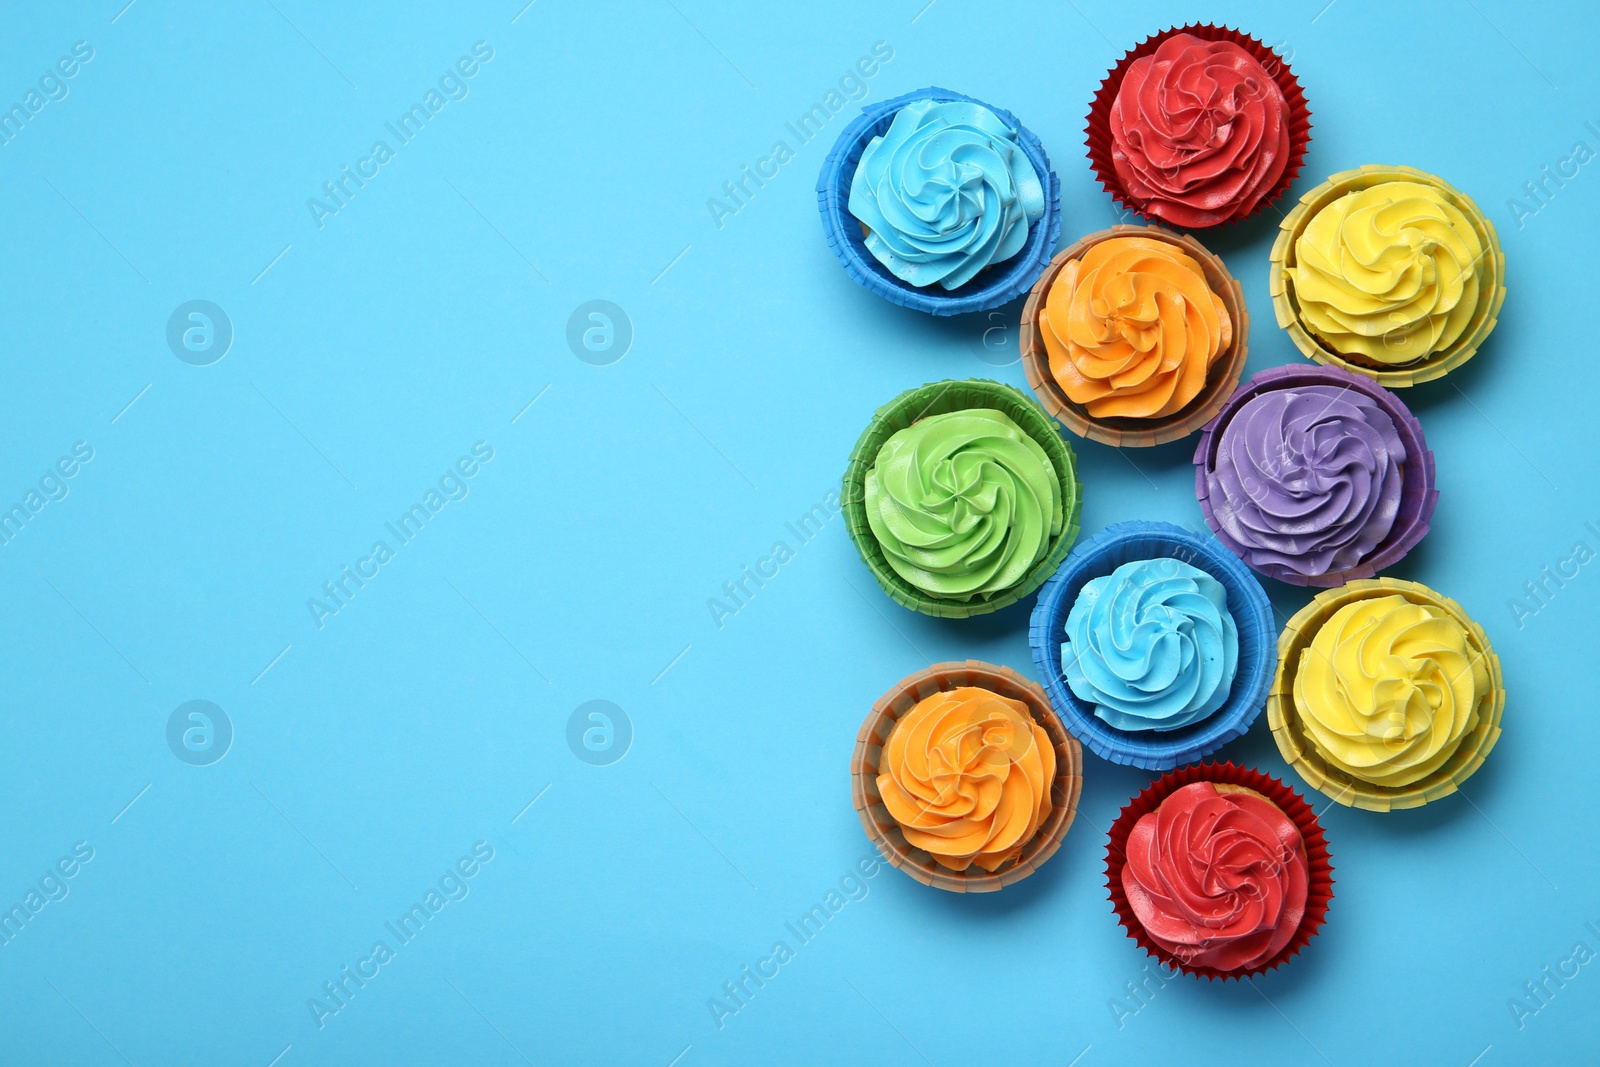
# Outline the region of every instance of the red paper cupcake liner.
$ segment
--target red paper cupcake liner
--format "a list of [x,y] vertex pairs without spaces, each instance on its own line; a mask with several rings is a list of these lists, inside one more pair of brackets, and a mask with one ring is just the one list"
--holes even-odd
[[[1106,868],[1108,893],[1121,925],[1146,952],[1169,968],[1210,979],[1250,978],[1283,965],[1299,953],[1322,926],[1333,894],[1332,867],[1323,830],[1311,806],[1294,790],[1276,778],[1259,771],[1225,762],[1192,765],[1174,770],[1149,785],[1124,807],[1109,831]],[[1124,892],[1122,878],[1127,840],[1137,820],[1153,811],[1176,790],[1199,781],[1242,786],[1267,797],[1295,823],[1302,836],[1308,862],[1308,891],[1304,916],[1293,938],[1274,958],[1255,968],[1229,971],[1187,964],[1156,944],[1144,930]]]
[[1204,40],[1233,42],[1257,59],[1277,83],[1289,107],[1290,156],[1278,183],[1246,214],[1233,216],[1217,226],[1230,225],[1258,214],[1284,194],[1301,171],[1311,132],[1310,111],[1300,84],[1284,59],[1256,38],[1232,28],[1208,23],[1195,23],[1158,32],[1131,48],[1108,73],[1092,100],[1086,128],[1088,156],[1097,179],[1111,196],[1133,213],[1156,224],[1173,227],[1176,223],[1148,213],[1124,190],[1112,162],[1113,153],[1109,114],[1129,65],[1137,59],[1154,53],[1165,39],[1185,32]]

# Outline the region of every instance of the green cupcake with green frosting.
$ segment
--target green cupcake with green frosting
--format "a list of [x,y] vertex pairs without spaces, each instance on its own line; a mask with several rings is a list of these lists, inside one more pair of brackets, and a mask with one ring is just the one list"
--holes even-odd
[[867,520],[889,564],[907,582],[933,596],[964,601],[1008,589],[1022,579],[1047,552],[1051,539],[1060,532],[1063,517],[1059,484],[1048,455],[1004,413],[993,409],[972,409],[931,416],[895,433],[881,448],[865,482]]
[[870,569],[888,594],[907,607],[933,615],[968,616],[996,610],[1034,591],[1061,561],[1076,535],[1080,498],[1073,454],[1042,410],[1016,390],[990,381],[942,382],[914,390],[881,409],[858,445],[845,480],[846,523]]

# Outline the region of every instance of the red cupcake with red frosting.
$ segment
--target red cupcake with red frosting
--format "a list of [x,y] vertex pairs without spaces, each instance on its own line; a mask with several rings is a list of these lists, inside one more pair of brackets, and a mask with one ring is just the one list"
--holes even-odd
[[1269,776],[1228,763],[1182,768],[1155,782],[1126,806],[1111,830],[1107,865],[1108,887],[1120,920],[1140,945],[1163,962],[1191,974],[1228,978],[1258,974],[1290,960],[1321,927],[1332,892],[1331,868],[1322,831],[1310,807],[1295,792]]
[[1089,159],[1102,183],[1117,200],[1149,219],[1188,229],[1211,227],[1248,218],[1285,191],[1300,169],[1309,136],[1309,114],[1298,82],[1281,57],[1254,38],[1227,28],[1197,24],[1163,31],[1136,46],[1110,72],[1097,93],[1088,120]]

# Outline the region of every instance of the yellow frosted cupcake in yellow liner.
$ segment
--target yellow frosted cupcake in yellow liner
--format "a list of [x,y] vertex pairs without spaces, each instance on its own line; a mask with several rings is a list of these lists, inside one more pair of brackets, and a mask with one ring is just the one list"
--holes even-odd
[[1390,387],[1402,387],[1441,376],[1473,356],[1493,328],[1504,297],[1504,259],[1495,230],[1472,200],[1439,178],[1413,168],[1368,166],[1337,174],[1305,195],[1283,222],[1272,252],[1270,288],[1278,321],[1308,357],[1362,373]]
[[1499,737],[1504,694],[1500,663],[1482,630],[1456,602],[1418,583],[1384,578],[1352,582],[1321,594],[1291,619],[1279,639],[1279,665],[1267,703],[1268,722],[1281,753],[1312,786],[1345,805],[1380,811],[1419,806],[1454,792],[1480,765]]

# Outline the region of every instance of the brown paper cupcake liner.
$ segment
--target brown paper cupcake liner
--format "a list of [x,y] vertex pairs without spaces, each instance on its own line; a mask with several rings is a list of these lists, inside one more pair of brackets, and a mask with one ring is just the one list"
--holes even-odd
[[[1197,431],[1218,414],[1239,383],[1248,353],[1249,318],[1243,291],[1219,257],[1209,251],[1194,237],[1153,225],[1123,224],[1083,236],[1056,255],[1034,286],[1022,310],[1019,338],[1023,369],[1032,390],[1044,408],[1074,434],[1115,447],[1148,447],[1179,440]],[[1142,237],[1172,244],[1198,262],[1212,291],[1223,300],[1234,326],[1230,347],[1211,365],[1203,391],[1181,410],[1160,420],[1121,417],[1101,418],[1090,416],[1084,407],[1070,400],[1052,374],[1038,318],[1052,284],[1065,264],[1084,255],[1092,246],[1117,237]]]
[[[1277,671],[1267,698],[1268,724],[1281,755],[1308,784],[1340,804],[1379,812],[1418,807],[1451,794],[1480,767],[1500,736],[1505,697],[1501,664],[1484,631],[1457,602],[1418,583],[1388,578],[1357,580],[1318,595],[1288,621],[1279,638]],[[1463,738],[1451,759],[1427,777],[1405,786],[1382,786],[1360,780],[1328,763],[1305,732],[1293,691],[1301,659],[1318,629],[1339,609],[1355,601],[1394,594],[1446,612],[1463,626],[1473,647],[1484,656],[1491,686],[1480,699],[1478,724]]]
[[[1296,791],[1271,775],[1225,762],[1193,765],[1173,770],[1144,789],[1125,806],[1109,830],[1106,858],[1107,891],[1120,923],[1139,946],[1169,969],[1212,980],[1252,977],[1280,967],[1298,954],[1323,926],[1333,893],[1332,867],[1325,836],[1315,812]],[[1128,900],[1122,884],[1127,840],[1138,820],[1158,808],[1162,801],[1180,788],[1200,781],[1245,787],[1267,798],[1292,820],[1301,833],[1308,862],[1308,890],[1304,915],[1293,937],[1273,958],[1254,968],[1228,971],[1185,963],[1150,938]]]
[[[1029,876],[1055,854],[1075,818],[1082,787],[1082,757],[1080,744],[1066,731],[1040,686],[1007,667],[978,661],[938,663],[898,681],[874,705],[860,729],[851,762],[853,804],[869,839],[888,862],[923,884],[953,892],[994,892]],[[1051,789],[1052,811],[1014,861],[992,873],[975,866],[958,872],[940,864],[931,853],[910,845],[879,795],[877,780],[882,750],[896,722],[921,700],[934,694],[965,686],[980,687],[1026,704],[1034,720],[1046,731],[1056,751],[1057,771]]]
[[1310,138],[1311,114],[1299,82],[1282,57],[1256,38],[1230,27],[1206,23],[1193,23],[1157,32],[1130,49],[1108,73],[1095,93],[1087,120],[1086,133],[1089,161],[1097,179],[1117,202],[1144,219],[1164,225],[1175,224],[1145,211],[1142,204],[1125,191],[1114,166],[1109,116],[1127,70],[1135,60],[1154,53],[1167,38],[1184,33],[1210,41],[1231,41],[1255,58],[1278,85],[1289,108],[1289,158],[1276,185],[1248,212],[1215,225],[1227,226],[1255,216],[1282,197],[1301,171]]
[[[1505,296],[1505,259],[1496,229],[1471,198],[1438,177],[1409,166],[1367,165],[1335,174],[1305,194],[1284,218],[1270,254],[1269,288],[1277,321],[1306,356],[1320,363],[1336,365],[1373,379],[1390,389],[1403,388],[1442,377],[1473,357],[1495,327]],[[1395,180],[1418,182],[1436,189],[1469,219],[1485,251],[1477,266],[1480,273],[1479,303],[1464,333],[1447,348],[1402,365],[1377,364],[1359,355],[1341,353],[1322,341],[1301,322],[1298,304],[1289,270],[1296,262],[1295,244],[1312,218],[1324,207],[1345,194]]]

